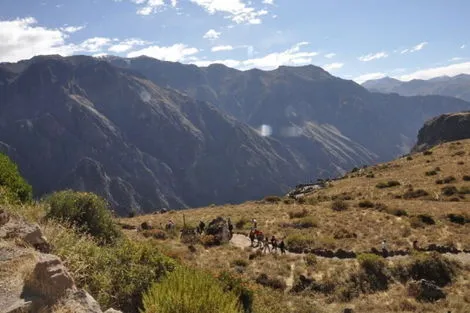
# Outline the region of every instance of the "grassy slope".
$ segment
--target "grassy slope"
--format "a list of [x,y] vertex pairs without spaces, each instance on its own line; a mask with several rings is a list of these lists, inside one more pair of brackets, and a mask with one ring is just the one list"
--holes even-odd
[[[449,185],[459,188],[470,187],[470,181],[463,181],[463,175],[470,175],[470,139],[459,143],[448,143],[432,149],[430,156],[419,153],[412,156],[412,160],[401,158],[392,162],[371,167],[348,175],[343,179],[335,181],[326,189],[309,194],[306,201],[311,204],[286,203],[282,202],[270,204],[263,201],[249,202],[239,205],[214,206],[159,215],[140,216],[130,219],[122,219],[121,222],[137,226],[146,220],[155,226],[164,225],[171,217],[178,225],[182,224],[184,214],[187,222],[194,225],[203,219],[206,223],[217,216],[230,217],[235,223],[241,219],[257,218],[260,228],[268,234],[280,237],[301,233],[314,241],[313,247],[342,248],[363,252],[373,247],[379,248],[381,240],[386,238],[391,249],[409,249],[414,239],[422,245],[432,243],[444,245],[453,245],[461,249],[470,249],[470,224],[460,225],[450,222],[445,215],[450,213],[470,215],[469,208],[470,195],[460,195],[458,202],[452,200],[459,195],[443,196],[440,189],[446,185],[438,185],[434,181],[453,175],[457,180]],[[271,255],[248,261],[249,249],[242,250],[229,245],[207,249],[199,245],[196,252],[191,252],[175,238],[160,242],[161,247],[169,254],[191,265],[218,271],[226,270],[237,271],[255,287],[258,312],[281,310],[285,312],[315,312],[314,307],[318,307],[319,312],[337,312],[346,307],[353,307],[359,312],[401,312],[407,309],[417,312],[442,312],[443,308],[458,312],[470,312],[470,272],[469,265],[462,266],[461,273],[453,284],[445,289],[449,294],[447,299],[436,304],[425,304],[406,297],[405,286],[399,283],[392,284],[388,291],[360,296],[347,303],[343,303],[334,295],[313,294],[307,297],[271,291],[255,284],[254,280],[261,272],[287,281],[293,273],[296,279],[300,274],[306,274],[320,281],[331,281],[337,283],[345,280],[348,274],[357,270],[358,265],[355,260],[336,260],[317,258],[316,264],[308,266],[302,256],[280,256]],[[282,222],[291,223],[297,219],[290,219],[288,212],[308,210],[308,218],[317,222],[315,227],[300,230],[282,227]],[[359,208],[358,203],[365,200],[384,203],[389,209],[405,209],[409,216],[398,217],[385,211],[379,211],[373,208]],[[403,195],[411,187],[425,190],[430,195],[417,199],[396,198]],[[330,210],[333,198],[347,198],[349,209],[339,212]],[[419,214],[428,214],[436,221],[436,225],[422,225],[413,217]],[[402,185],[378,190],[376,184],[396,179]],[[242,269],[233,265],[235,259],[247,259],[248,265]],[[336,238],[340,230],[358,236],[355,238]],[[428,176],[424,173],[440,167],[436,175]],[[400,260],[386,260],[389,267]],[[250,226],[248,222],[245,227],[237,231],[246,232]],[[128,232],[129,236],[140,238],[136,232]],[[373,178],[366,177],[371,173],[375,174]]]

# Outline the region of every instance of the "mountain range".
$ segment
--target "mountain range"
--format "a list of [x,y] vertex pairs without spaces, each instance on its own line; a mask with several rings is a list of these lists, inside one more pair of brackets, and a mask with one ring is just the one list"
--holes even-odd
[[416,79],[405,82],[393,78],[387,77],[375,80],[370,80],[363,83],[362,86],[372,91],[386,93],[396,93],[405,96],[428,95],[438,95],[455,97],[466,101],[470,101],[470,75],[466,74],[461,74],[453,77],[443,76],[427,80],[422,80]]
[[353,167],[393,158],[409,151],[414,144],[418,130],[427,119],[443,113],[469,110],[470,103],[450,97],[436,96],[405,97],[371,92],[352,81],[340,79],[315,66],[281,67],[272,71],[240,71],[220,65],[204,67],[161,61],[145,57],[130,59],[113,57],[95,58],[84,56],[63,57],[57,56],[42,56],[15,63],[0,63],[0,150],[8,154],[17,162],[22,173],[33,186],[37,197],[64,188],[97,192],[106,198],[119,215],[132,211],[150,212],[162,207],[177,208],[244,201],[270,194],[281,194],[297,183],[321,177],[338,175]]

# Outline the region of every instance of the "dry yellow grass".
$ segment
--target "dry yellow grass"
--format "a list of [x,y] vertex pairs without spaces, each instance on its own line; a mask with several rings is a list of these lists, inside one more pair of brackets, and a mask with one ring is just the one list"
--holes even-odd
[[[163,227],[171,219],[181,228],[184,216],[186,223],[196,226],[202,219],[206,224],[218,216],[230,218],[234,224],[241,220],[247,221],[243,228],[234,231],[247,234],[251,226],[250,219],[257,218],[259,228],[269,235],[284,237],[297,233],[313,239],[314,247],[334,249],[341,248],[358,252],[380,247],[381,240],[386,239],[390,249],[411,249],[413,240],[418,240],[420,245],[434,244],[455,246],[460,249],[470,249],[470,224],[461,225],[449,222],[448,213],[470,216],[469,207],[470,195],[444,196],[441,188],[450,185],[458,189],[470,187],[470,181],[464,181],[463,176],[470,175],[470,139],[456,143],[448,143],[432,149],[432,154],[415,153],[411,159],[404,157],[388,163],[372,166],[346,175],[344,179],[333,181],[328,188],[308,194],[306,204],[281,202],[252,201],[237,205],[215,206],[121,219],[120,222],[136,226],[149,221],[154,227]],[[196,245],[196,251],[192,252],[176,238],[159,242],[162,250],[185,263],[217,272],[228,270],[238,274],[250,282],[255,290],[255,312],[340,312],[345,308],[352,308],[357,312],[448,312],[470,312],[470,268],[463,267],[457,280],[444,290],[448,293],[448,298],[435,304],[421,303],[406,296],[405,286],[394,282],[387,291],[361,295],[350,302],[339,302],[334,296],[315,293],[308,297],[266,289],[254,283],[255,278],[261,273],[288,281],[293,274],[296,280],[302,274],[321,282],[342,282],[359,268],[356,260],[341,260],[318,258],[314,265],[308,265],[302,255],[287,256],[267,255],[248,260],[248,256],[254,252],[250,248],[242,249],[229,245],[210,248]],[[289,217],[289,212],[298,212],[307,210],[306,218],[314,222],[314,227],[299,229],[284,226],[300,219]],[[425,191],[430,195],[413,199],[406,199],[402,196],[411,188]],[[331,209],[333,199],[345,198],[349,208],[338,212]],[[416,224],[415,215],[426,214],[434,219],[435,225]],[[373,208],[360,208],[359,203],[366,200],[385,205],[386,211]],[[400,182],[399,186],[380,189],[375,185],[393,180]],[[441,179],[453,175],[457,180],[449,184],[436,184],[436,179]],[[392,214],[395,209],[405,210],[408,216],[397,216]],[[248,261],[246,266],[235,266],[234,261],[241,259]],[[137,240],[141,236],[134,231],[125,232]],[[425,174],[439,167],[435,176]],[[386,261],[389,266],[393,265],[394,259]]]

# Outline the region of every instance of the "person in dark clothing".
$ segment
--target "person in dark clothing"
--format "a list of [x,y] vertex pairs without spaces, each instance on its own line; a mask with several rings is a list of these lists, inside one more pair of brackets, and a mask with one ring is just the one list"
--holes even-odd
[[282,238],[279,244],[279,246],[281,253],[281,254],[285,254],[286,252],[286,247],[283,239]]
[[277,240],[274,235],[273,235],[271,239],[272,250],[273,252],[277,252],[278,243]]
[[205,223],[201,220],[199,224],[199,232],[201,235],[204,231],[205,227]]
[[253,248],[254,244],[255,237],[255,233],[254,229],[251,229],[250,233],[249,234],[249,238],[251,242],[251,245]]

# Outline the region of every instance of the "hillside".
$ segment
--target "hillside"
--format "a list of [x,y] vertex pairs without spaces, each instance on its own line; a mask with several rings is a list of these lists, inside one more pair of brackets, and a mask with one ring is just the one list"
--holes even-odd
[[[262,200],[236,205],[215,206],[163,214],[141,216],[130,219],[121,219],[122,225],[138,227],[144,222],[155,227],[150,233],[129,231],[128,236],[137,240],[156,232],[171,219],[181,228],[184,219],[188,225],[196,225],[201,220],[207,223],[218,216],[232,219],[236,234],[230,245],[215,247],[205,247],[198,245],[191,251],[177,239],[154,239],[165,252],[192,266],[210,269],[216,272],[227,271],[238,274],[255,286],[255,300],[265,309],[260,312],[312,312],[341,312],[345,308],[351,308],[356,312],[468,312],[470,308],[469,288],[470,260],[470,217],[468,209],[470,198],[470,139],[443,144],[426,151],[409,155],[391,162],[355,170],[340,179],[329,182],[325,188],[309,192],[299,199],[268,197]],[[416,250],[467,251],[459,254],[445,254],[445,257],[458,263],[451,283],[442,287],[447,297],[436,302],[417,301],[408,292],[412,281],[396,277],[397,271],[402,271],[408,262],[416,262],[430,253],[416,254]],[[347,254],[353,252],[355,257],[365,252],[381,249],[381,243],[385,238],[390,255],[403,255],[383,259],[385,288],[373,291],[364,286],[357,288],[354,273],[361,273],[362,263]],[[274,235],[278,238],[286,238],[287,248],[292,252],[285,256],[257,254],[246,237],[252,224],[251,218],[257,218],[259,229],[269,236]],[[262,287],[263,280],[259,280],[260,274],[266,274],[275,281],[268,287]],[[425,273],[444,270],[428,268]],[[341,259],[328,257],[341,254]],[[425,278],[417,274],[413,279]],[[294,253],[308,251],[304,255]]]
[[415,79],[407,82],[403,82],[398,80],[387,77],[381,79],[366,81],[361,85],[372,91],[386,93],[397,93],[404,96],[431,95],[438,95],[454,97],[467,101],[470,101],[470,75],[465,74],[461,74],[453,77],[444,76],[426,80]]
[[94,192],[106,198],[120,215],[131,211],[148,212],[164,207],[177,208],[214,203],[238,202],[259,197],[267,193],[282,193],[298,181],[306,162],[273,139],[262,137],[253,129],[227,116],[208,103],[194,100],[176,91],[159,87],[139,75],[120,69],[100,60],[83,56],[67,57],[52,56],[35,58],[21,63],[0,65],[0,135],[1,149],[15,159],[26,179],[33,185],[36,196],[67,188]]
[[[336,176],[353,167],[377,161],[387,161],[408,152],[415,143],[416,134],[426,120],[437,115],[464,110],[470,107],[469,103],[454,99],[438,96],[416,97],[412,98],[372,93],[352,81],[340,79],[313,65],[294,67],[283,66],[271,71],[252,70],[240,71],[216,64],[208,67],[199,67],[177,63],[165,62],[146,57],[126,59],[112,57],[108,61],[118,66],[133,70],[143,75],[158,85],[170,87],[181,91],[196,99],[209,101],[230,115],[255,128],[267,125],[271,128],[273,137],[313,162],[309,170],[315,178],[323,176]],[[333,163],[338,170],[332,170],[328,163]]]

